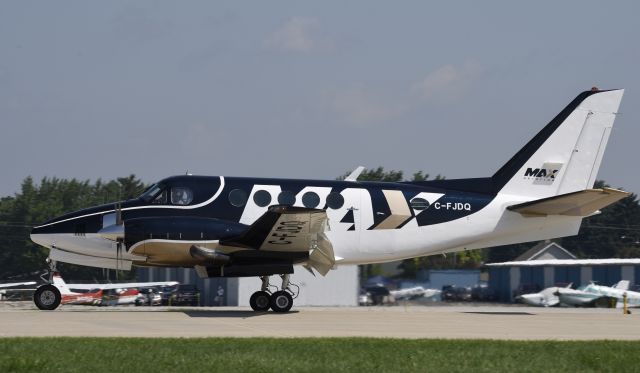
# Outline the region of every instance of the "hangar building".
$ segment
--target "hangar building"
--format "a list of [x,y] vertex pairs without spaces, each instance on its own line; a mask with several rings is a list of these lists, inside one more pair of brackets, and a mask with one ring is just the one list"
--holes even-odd
[[576,286],[585,285],[592,281],[604,285],[610,286],[621,280],[629,280],[632,288],[640,282],[640,258],[628,259],[578,259],[558,244],[551,242],[545,242],[536,246],[513,261],[500,263],[485,264],[489,271],[489,286],[496,292],[500,301],[511,302],[515,296],[521,293],[536,292],[548,287],[572,283]]

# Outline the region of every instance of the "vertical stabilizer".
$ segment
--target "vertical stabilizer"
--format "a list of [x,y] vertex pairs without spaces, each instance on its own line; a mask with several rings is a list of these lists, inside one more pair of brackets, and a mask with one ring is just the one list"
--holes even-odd
[[496,190],[505,194],[522,195],[537,199],[588,189],[593,187],[614,120],[616,116],[624,90],[614,90],[602,91],[595,89],[580,94],[492,177]]

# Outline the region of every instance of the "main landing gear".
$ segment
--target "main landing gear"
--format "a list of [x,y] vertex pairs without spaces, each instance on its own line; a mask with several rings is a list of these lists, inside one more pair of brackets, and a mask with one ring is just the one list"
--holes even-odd
[[48,283],[39,287],[38,287],[34,293],[34,297],[33,297],[35,305],[41,310],[54,310],[60,305],[62,297],[60,292],[53,284],[53,276],[56,271],[56,262],[49,259],[46,260],[49,267],[48,272],[48,279],[44,279],[45,275],[40,277]]
[[[294,298],[296,298],[299,292],[299,287],[289,282],[289,274],[281,275],[282,283],[280,290],[273,292],[270,291],[270,287],[278,288],[277,287],[269,284],[269,276],[261,276],[262,284],[261,290],[254,292],[250,299],[250,306],[255,311],[267,311],[270,307],[274,312],[281,313],[288,312],[292,307]],[[291,288],[292,286],[296,288],[296,293]]]

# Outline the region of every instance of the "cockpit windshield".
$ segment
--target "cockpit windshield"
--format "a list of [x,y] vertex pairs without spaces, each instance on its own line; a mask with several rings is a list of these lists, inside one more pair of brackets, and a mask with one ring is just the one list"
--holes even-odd
[[154,184],[142,193],[139,198],[145,200],[143,201],[149,202],[156,198],[163,188],[160,184]]

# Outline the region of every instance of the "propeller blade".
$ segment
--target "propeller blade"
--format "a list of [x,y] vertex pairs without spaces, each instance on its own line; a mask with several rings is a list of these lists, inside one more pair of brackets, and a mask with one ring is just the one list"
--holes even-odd
[[111,225],[104,228],[98,231],[97,234],[103,238],[114,241],[116,241],[120,239],[124,239],[125,230],[124,225],[120,224],[121,225]]

